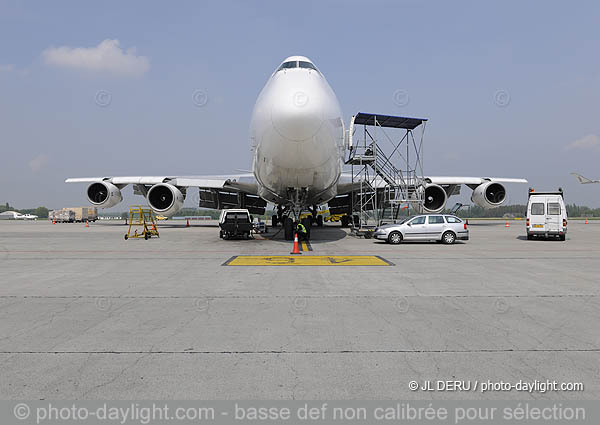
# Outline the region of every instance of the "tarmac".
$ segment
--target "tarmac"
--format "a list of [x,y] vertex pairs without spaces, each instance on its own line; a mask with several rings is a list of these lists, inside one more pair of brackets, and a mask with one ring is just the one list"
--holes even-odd
[[[235,256],[287,256],[293,245],[270,233],[252,240],[223,241],[214,224],[160,223],[160,238],[125,240],[123,221],[54,225],[42,220],[34,222],[0,221],[0,399],[542,399],[600,399],[600,222],[570,221],[567,241],[526,240],[524,222],[470,221],[470,240],[450,246],[433,243],[407,243],[396,246],[351,236],[337,225],[313,230],[310,250],[300,256],[344,257],[373,256],[386,260],[380,265],[232,265],[226,263]],[[411,391],[408,383],[443,380],[490,382],[549,381],[584,383],[584,391]]]

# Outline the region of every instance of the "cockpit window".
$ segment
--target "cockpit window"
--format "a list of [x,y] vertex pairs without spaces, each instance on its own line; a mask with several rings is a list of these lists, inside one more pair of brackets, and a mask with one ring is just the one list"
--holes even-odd
[[299,67],[301,68],[305,68],[312,69],[316,71],[317,71],[316,67],[311,63],[306,61],[299,61]]
[[278,70],[278,71],[284,69],[294,68],[298,67],[297,62],[298,61],[288,61],[290,62],[285,62],[282,64]]
[[314,70],[318,72],[317,68],[310,62],[306,61],[287,61],[289,62],[285,62],[276,70],[278,71],[286,69],[299,68],[309,69]]

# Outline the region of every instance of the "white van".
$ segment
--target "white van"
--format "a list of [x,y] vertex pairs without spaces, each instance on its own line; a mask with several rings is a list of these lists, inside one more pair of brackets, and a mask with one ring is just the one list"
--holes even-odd
[[536,192],[530,187],[528,200],[526,225],[527,231],[527,239],[530,240],[535,236],[549,237],[550,236],[556,236],[562,241],[564,241],[567,233],[567,213],[564,201],[563,192],[561,188],[555,192]]

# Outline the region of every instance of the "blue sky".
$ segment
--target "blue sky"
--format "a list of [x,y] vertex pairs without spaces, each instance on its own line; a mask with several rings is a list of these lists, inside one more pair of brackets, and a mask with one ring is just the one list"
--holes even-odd
[[[565,188],[567,201],[600,207],[600,185],[580,186],[569,173],[575,171],[600,179],[600,121],[598,117],[600,93],[600,32],[597,28],[600,4],[589,1],[567,7],[560,2],[427,2],[409,1],[371,2],[336,1],[324,2],[140,2],[28,2],[0,0],[0,139],[3,147],[0,159],[0,200],[22,208],[43,205],[53,208],[71,204],[85,204],[84,186],[62,184],[66,177],[109,175],[168,175],[221,174],[250,167],[248,124],[256,97],[274,68],[288,55],[308,55],[323,72],[338,97],[346,118],[359,111],[429,118],[425,139],[425,172],[430,175],[526,177],[538,189]],[[90,70],[66,65],[62,53],[72,54],[74,48],[97,48],[104,40],[118,40],[119,66]],[[527,185],[510,185],[509,202],[525,202]],[[406,106],[393,101],[398,89],[409,95]],[[142,201],[126,189],[126,202]],[[201,107],[193,94],[202,92]]]

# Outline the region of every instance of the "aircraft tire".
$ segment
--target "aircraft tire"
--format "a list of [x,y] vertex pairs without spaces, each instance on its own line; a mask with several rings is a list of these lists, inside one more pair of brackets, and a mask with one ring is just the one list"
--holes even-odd
[[286,217],[284,220],[284,232],[285,240],[293,240],[294,238],[294,225],[293,221],[290,217]]

